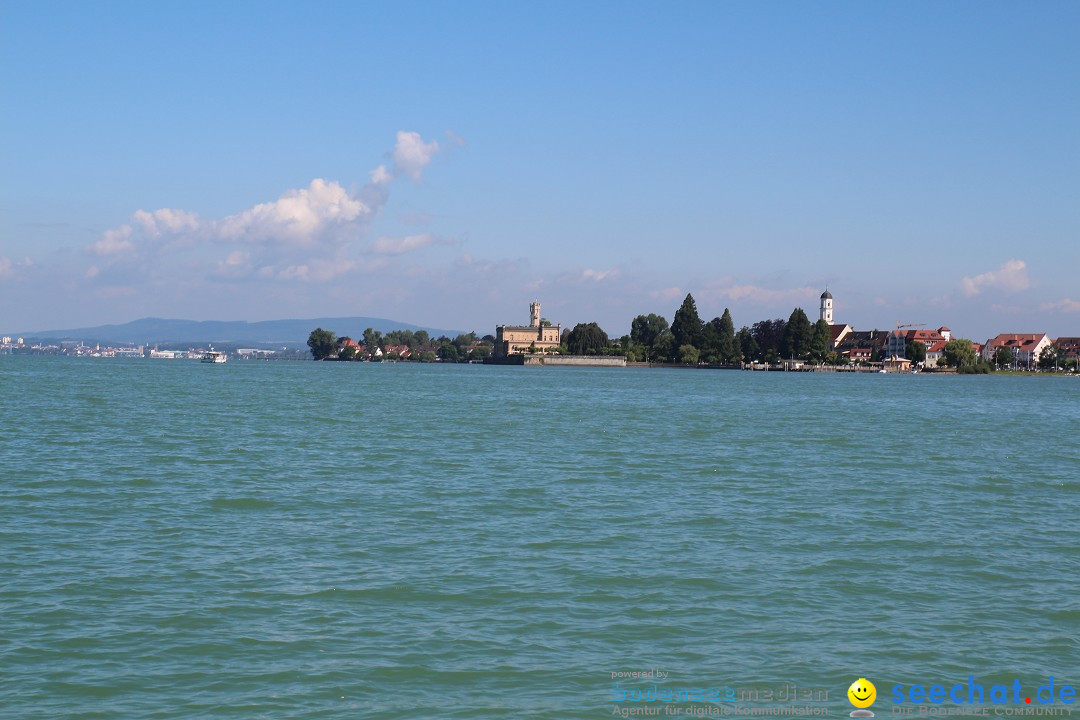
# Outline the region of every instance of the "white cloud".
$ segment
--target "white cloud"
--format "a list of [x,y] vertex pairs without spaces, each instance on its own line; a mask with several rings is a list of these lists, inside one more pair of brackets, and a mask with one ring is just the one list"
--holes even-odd
[[820,291],[814,288],[805,287],[782,289],[772,289],[750,284],[739,284],[722,283],[708,287],[701,293],[702,299],[710,301],[724,299],[735,301],[744,301],[752,304],[771,305],[815,299]]
[[678,287],[671,287],[651,292],[649,294],[652,298],[660,300],[668,301],[680,298],[684,296],[682,289]]
[[125,224],[115,229],[107,230],[103,233],[100,240],[87,246],[90,251],[99,255],[115,255],[129,252],[135,250],[135,245],[131,238],[133,231],[132,226]]
[[967,296],[975,296],[988,289],[1000,290],[1009,293],[1015,293],[1029,288],[1031,284],[1029,279],[1025,262],[1020,260],[1012,259],[1004,263],[998,270],[986,272],[974,277],[964,277],[961,281],[962,289]]
[[[287,190],[275,200],[262,203],[220,219],[202,219],[195,213],[178,209],[136,210],[128,223],[104,232],[96,242],[87,245],[87,251],[100,256],[118,256],[137,252],[151,240],[159,241],[152,246],[158,252],[207,242],[292,248],[310,248],[321,245],[336,250],[349,240],[362,236],[371,222],[388,200],[388,186],[395,177],[406,175],[415,181],[420,180],[424,169],[439,151],[439,144],[434,141],[425,143],[418,133],[401,131],[397,133],[393,157],[393,172],[381,164],[369,173],[370,181],[351,193],[336,181],[319,178],[313,179],[307,187]],[[217,268],[235,271],[240,264],[227,260]],[[305,266],[311,274],[311,267],[299,264],[292,266],[294,276],[301,277]]]
[[5,278],[10,277],[14,274],[13,263],[9,258],[0,258],[0,278]]
[[164,208],[149,212],[140,209],[132,215],[132,221],[139,226],[145,235],[155,237],[164,234],[173,234],[197,231],[200,227],[200,222],[197,215],[186,211]]
[[428,233],[397,237],[379,237],[373,244],[370,251],[376,254],[391,255],[402,254],[431,245],[434,241],[434,236]]
[[452,240],[441,238],[429,233],[424,233],[398,237],[381,236],[371,246],[370,252],[380,255],[399,255],[433,245],[448,245],[453,244]]
[[1064,313],[1080,313],[1080,301],[1076,301],[1069,298],[1065,298],[1059,301],[1051,303],[1045,303],[1039,306],[1041,311],[1056,311]]
[[396,174],[404,174],[416,181],[420,181],[424,169],[439,150],[439,144],[435,141],[424,143],[419,133],[414,132],[398,131],[397,140],[393,155],[394,165]]
[[617,269],[611,269],[600,271],[589,268],[582,272],[581,277],[582,280],[588,280],[596,282],[601,282],[607,279],[615,279],[620,275]]
[[212,235],[219,240],[263,243],[268,241],[303,246],[316,243],[327,229],[368,219],[373,211],[361,201],[353,197],[337,182],[316,178],[305,188],[286,191],[274,202],[263,203],[214,223],[212,227]]
[[379,259],[369,262],[365,262],[340,257],[331,259],[315,258],[301,264],[291,265],[278,272],[276,276],[281,279],[298,280],[308,282],[324,282],[347,273],[359,271],[372,272],[385,266],[385,260]]
[[373,185],[379,186],[388,184],[393,178],[391,174],[387,169],[385,165],[380,165],[369,173],[370,180]]
[[251,253],[241,250],[235,250],[222,260],[218,262],[214,270],[214,274],[222,278],[236,278],[246,276],[252,272]]

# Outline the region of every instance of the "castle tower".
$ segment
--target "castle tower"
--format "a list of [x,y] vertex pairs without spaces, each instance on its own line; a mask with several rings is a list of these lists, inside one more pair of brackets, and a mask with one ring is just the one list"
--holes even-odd
[[825,320],[829,325],[833,324],[833,297],[827,289],[820,295],[820,318]]
[[539,328],[541,323],[541,307],[539,301],[534,301],[530,303],[530,327]]

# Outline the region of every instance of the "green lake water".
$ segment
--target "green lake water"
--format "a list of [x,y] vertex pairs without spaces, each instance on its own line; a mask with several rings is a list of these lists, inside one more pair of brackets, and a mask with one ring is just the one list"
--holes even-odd
[[[620,691],[652,688],[653,678],[613,679],[612,673],[662,670],[659,689],[726,688],[759,693],[791,686],[828,693],[809,704],[830,718],[848,717],[847,686],[861,676],[877,684],[877,717],[893,716],[893,685],[1022,682],[1026,697],[1048,680],[1080,687],[1080,378],[953,377],[232,361],[222,367],[186,361],[0,357],[0,718],[608,718],[620,707],[649,707],[690,716],[708,703],[616,703]],[[771,705],[713,702],[716,713]]]

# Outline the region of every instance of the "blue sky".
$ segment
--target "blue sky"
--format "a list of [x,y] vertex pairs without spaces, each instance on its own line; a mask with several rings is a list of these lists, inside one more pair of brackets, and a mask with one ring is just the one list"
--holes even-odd
[[637,313],[672,314],[688,291],[707,320],[730,306],[737,325],[788,315],[796,304],[815,314],[825,284],[836,297],[837,319],[863,329],[921,322],[979,340],[1003,331],[1080,336],[1080,3],[1002,3],[92,3],[35,2],[0,6],[0,330],[9,332],[125,321],[147,316],[224,320],[361,314],[492,333],[495,323],[526,321],[528,300],[541,299],[545,316],[564,325],[592,321],[621,336]]

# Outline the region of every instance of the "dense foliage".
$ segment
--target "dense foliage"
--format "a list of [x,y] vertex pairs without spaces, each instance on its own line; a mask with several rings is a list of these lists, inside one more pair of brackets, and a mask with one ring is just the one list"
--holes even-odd
[[317,328],[310,333],[307,343],[311,351],[314,360],[323,360],[334,354],[337,348],[335,336],[333,332],[321,328]]
[[608,336],[596,322],[582,324],[578,324],[571,330],[567,332],[564,338],[564,344],[571,355],[597,355],[604,354],[610,343]]
[[482,360],[490,355],[493,349],[494,337],[489,335],[480,338],[473,332],[461,334],[452,339],[445,336],[432,339],[427,331],[396,330],[385,333],[371,328],[366,328],[360,339],[355,341],[347,335],[337,339],[333,332],[318,328],[309,335],[308,344],[315,360],[361,361],[468,362]]

